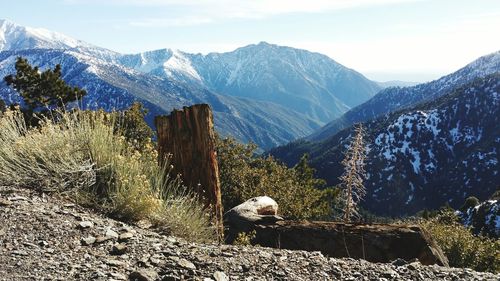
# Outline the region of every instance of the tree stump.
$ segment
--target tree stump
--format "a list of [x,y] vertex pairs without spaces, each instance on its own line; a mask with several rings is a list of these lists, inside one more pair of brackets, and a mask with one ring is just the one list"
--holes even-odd
[[173,167],[173,172],[180,175],[185,185],[201,196],[205,203],[206,208],[211,210],[215,226],[220,240],[223,236],[222,209],[218,164],[216,156],[215,137],[213,125],[213,115],[210,107],[206,104],[199,104],[188,107],[184,107],[183,110],[174,110],[169,116],[159,116],[155,117],[155,123],[157,131],[159,156],[159,161],[163,162],[170,154]]

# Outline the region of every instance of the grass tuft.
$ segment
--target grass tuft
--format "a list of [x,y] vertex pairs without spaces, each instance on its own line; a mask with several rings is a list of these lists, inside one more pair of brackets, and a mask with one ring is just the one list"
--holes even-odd
[[186,191],[179,179],[170,177],[169,166],[161,167],[157,164],[157,153],[151,142],[145,144],[140,151],[133,148],[114,125],[121,122],[110,122],[111,115],[104,112],[78,111],[57,113],[55,117],[42,119],[39,128],[28,128],[22,114],[17,111],[6,111],[0,119],[0,182],[4,184],[37,189],[68,192],[83,203],[89,204],[114,216],[127,221],[149,220],[175,235],[196,241],[212,240],[215,234],[210,226],[210,220],[198,198]]

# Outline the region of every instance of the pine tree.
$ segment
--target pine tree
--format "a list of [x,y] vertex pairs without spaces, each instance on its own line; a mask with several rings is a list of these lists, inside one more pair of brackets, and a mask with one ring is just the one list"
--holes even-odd
[[50,69],[40,72],[38,67],[32,67],[26,58],[18,57],[15,65],[16,75],[9,75],[4,78],[5,82],[20,94],[24,101],[24,109],[29,112],[32,112],[56,107],[60,108],[69,103],[82,98],[86,93],[86,91],[78,88],[67,85],[61,77],[61,67],[59,64],[55,66],[54,70]]
[[364,162],[366,156],[364,138],[364,130],[361,124],[355,126],[354,135],[346,152],[342,164],[344,167],[344,172],[340,178],[340,186],[342,190],[341,195],[341,200],[344,205],[343,212],[343,219],[346,223],[351,221],[353,217],[359,217],[358,204],[366,194],[366,190],[363,184],[363,181],[365,177]]
[[326,186],[326,181],[322,179],[315,178],[315,172],[317,171],[308,164],[309,158],[309,154],[305,153],[298,162],[293,168],[299,180],[301,185],[319,189],[324,189]]

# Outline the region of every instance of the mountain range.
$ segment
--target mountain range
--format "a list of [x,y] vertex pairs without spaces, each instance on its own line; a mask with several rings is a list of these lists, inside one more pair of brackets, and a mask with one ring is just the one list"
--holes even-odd
[[[149,111],[148,122],[152,124],[153,116],[161,114],[169,114],[172,109],[197,103],[209,103],[213,109],[216,129],[221,135],[234,137],[243,142],[253,142],[266,149],[309,135],[318,128],[375,95],[382,87],[377,83],[321,54],[262,42],[225,53],[191,54],[176,50],[164,49],[136,54],[122,54],[103,48],[54,32],[38,28],[23,27],[6,20],[0,20],[0,77],[13,73],[15,60],[19,56],[27,57],[31,64],[46,68],[61,64],[64,78],[69,84],[86,89],[88,94],[82,102],[85,108],[123,109],[135,101],[143,102]],[[2,81],[0,85],[0,97],[10,103],[19,101],[19,96]]]
[[370,100],[355,107],[307,137],[308,140],[319,141],[331,136],[345,128],[359,122],[363,122],[393,111],[411,106],[421,102],[432,100],[447,93],[453,88],[471,81],[478,77],[482,77],[500,71],[500,51],[497,52],[484,56],[474,61],[457,71],[433,81],[409,87],[389,87],[381,91]]
[[[484,200],[493,194],[500,182],[498,155],[500,148],[500,74],[497,69],[495,73],[478,77],[465,84],[455,83],[455,87],[450,86],[448,91],[432,92],[436,97],[392,112],[364,122],[367,159],[365,185],[367,189],[367,196],[362,205],[371,212],[381,215],[392,216],[411,215],[425,208],[436,209],[447,203],[456,208],[460,207],[468,196],[475,196]],[[332,186],[339,183],[338,177],[344,172],[340,161],[354,131],[354,126],[350,126],[321,141],[299,141],[271,150],[270,154],[291,165],[295,164],[304,152],[310,155],[311,165],[317,169],[318,176],[327,180]],[[385,95],[383,91],[367,103],[371,103],[379,95]],[[414,96],[410,89],[406,89],[409,96]],[[468,76],[454,81],[466,81]]]

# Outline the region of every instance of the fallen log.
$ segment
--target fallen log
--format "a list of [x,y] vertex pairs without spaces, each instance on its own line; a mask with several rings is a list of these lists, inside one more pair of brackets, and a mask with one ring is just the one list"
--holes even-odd
[[240,233],[249,233],[255,231],[255,237],[251,240],[252,244],[257,244],[267,247],[296,250],[319,251],[330,257],[348,257],[358,259],[364,259],[371,262],[390,262],[399,258],[408,261],[417,259],[423,264],[427,265],[436,264],[448,267],[448,260],[429,233],[417,225],[381,224],[349,224],[337,222],[297,221],[287,221],[277,215],[278,211],[278,205],[272,198],[265,196],[260,196],[248,200],[225,213],[224,218],[226,227],[225,234],[225,243],[233,243]]
[[416,225],[358,224],[349,224],[332,222],[298,221],[278,221],[271,224],[255,224],[253,228],[256,232],[256,236],[251,242],[262,246],[285,249],[315,251],[320,251],[325,255],[332,257],[348,257],[358,259],[364,259],[371,262],[390,262],[400,258],[410,262],[416,258],[424,265],[438,264],[444,266],[448,266],[448,260],[432,238],[424,229]]

